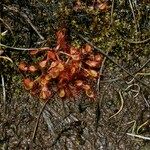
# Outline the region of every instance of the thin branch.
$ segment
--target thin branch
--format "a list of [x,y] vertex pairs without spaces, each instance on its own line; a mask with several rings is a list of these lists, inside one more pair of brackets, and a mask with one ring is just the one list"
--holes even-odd
[[41,115],[45,107],[49,100],[49,98],[44,104],[38,116],[35,126],[34,131],[32,137],[32,141],[34,141],[36,133],[38,126]]
[[93,45],[93,43],[89,41],[80,34],[77,35],[85,41],[85,42],[89,43],[92,47],[98,51],[112,62],[121,69],[125,72],[136,80],[140,83],[142,84],[149,89],[150,87],[150,86],[143,82],[139,79],[137,78],[132,74],[120,65],[117,63],[109,56],[105,53],[99,48]]
[[140,138],[146,140],[150,140],[150,137],[147,137],[143,136],[130,133],[127,133],[127,135]]

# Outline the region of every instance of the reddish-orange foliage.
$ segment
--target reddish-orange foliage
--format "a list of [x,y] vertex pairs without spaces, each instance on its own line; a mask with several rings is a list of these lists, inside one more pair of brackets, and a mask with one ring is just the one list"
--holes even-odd
[[80,48],[77,48],[72,46],[68,44],[66,40],[65,29],[62,29],[56,33],[57,40],[56,45],[57,46],[53,48],[45,47],[31,50],[30,52],[30,56],[33,57],[37,58],[40,56],[41,60],[40,61],[30,65],[25,62],[20,62],[19,67],[20,70],[26,73],[31,73],[35,75],[35,79],[29,78],[25,78],[23,81],[24,86],[26,90],[31,91],[29,92],[33,95],[38,96],[42,99],[48,99],[54,94],[52,93],[57,93],[61,98],[70,97],[76,96],[79,91],[85,91],[85,94],[90,98],[94,98],[95,96],[94,92],[91,85],[98,77],[98,71],[102,61],[102,57],[99,53],[94,53],[93,48],[88,44]]
[[[92,6],[91,4],[90,7],[91,9],[95,9],[101,11],[102,12],[106,12],[109,8],[109,6],[108,1],[104,0],[106,1],[101,1],[93,0]],[[87,7],[86,2],[81,2],[80,0],[76,0],[74,7],[75,12],[76,11],[80,11],[85,8],[86,5]]]

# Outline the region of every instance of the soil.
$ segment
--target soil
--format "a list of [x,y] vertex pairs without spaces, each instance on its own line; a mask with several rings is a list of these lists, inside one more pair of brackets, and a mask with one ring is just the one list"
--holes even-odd
[[[150,68],[150,5],[148,0],[136,1],[106,1],[97,1],[79,0],[81,1],[69,0],[52,1],[46,0],[2,0],[0,4],[2,8],[0,21],[1,27],[0,39],[2,44],[10,46],[10,48],[0,45],[1,52],[0,56],[5,56],[11,59],[14,63],[0,57],[0,82],[2,86],[0,88],[0,148],[3,150],[63,150],[74,150],[79,149],[88,150],[149,150],[150,148]],[[97,97],[94,101],[86,97],[83,93],[79,93],[78,97],[61,100],[57,95],[50,99],[41,113],[33,140],[33,135],[40,112],[44,104],[44,102],[30,95],[24,88],[22,84],[22,80],[25,75],[18,71],[18,63],[23,60],[29,62],[33,61],[29,56],[28,51],[12,49],[13,47],[30,48],[47,46],[54,47],[56,38],[54,33],[62,27],[66,28],[68,32],[67,38],[71,44],[78,47],[85,42],[83,38],[79,37],[79,33],[107,55],[106,59],[102,68],[102,75],[100,79],[99,89],[96,82],[93,88],[97,93]],[[139,138],[128,134],[143,136]],[[101,4],[106,7],[103,10]],[[118,67],[114,62],[120,65]],[[149,136],[149,139],[143,139]]]

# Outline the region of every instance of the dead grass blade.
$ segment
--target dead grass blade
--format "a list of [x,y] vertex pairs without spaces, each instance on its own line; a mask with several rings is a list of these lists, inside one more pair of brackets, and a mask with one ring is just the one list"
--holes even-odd
[[124,103],[123,97],[121,93],[121,91],[119,91],[119,95],[121,100],[121,105],[119,110],[113,115],[108,119],[110,119],[114,117],[120,113],[122,111]]
[[3,96],[4,110],[4,114],[6,111],[6,93],[5,84],[4,77],[5,76],[1,75],[2,87],[3,92]]
[[147,137],[143,136],[130,133],[127,133],[127,135],[134,137],[140,138],[144,140],[150,140],[150,137]]
[[13,63],[12,59],[11,59],[8,57],[4,56],[0,56],[0,59],[4,59],[10,61],[12,63]]

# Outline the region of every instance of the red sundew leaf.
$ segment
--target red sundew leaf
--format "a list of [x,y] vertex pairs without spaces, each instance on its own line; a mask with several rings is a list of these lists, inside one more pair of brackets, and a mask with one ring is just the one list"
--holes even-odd
[[61,98],[65,97],[66,94],[64,89],[60,89],[58,94],[60,98],[61,96]]
[[86,43],[85,50],[88,52],[92,52],[92,49],[91,45],[87,44]]
[[48,70],[51,70],[53,68],[54,69],[55,67],[56,70],[63,71],[64,69],[64,64],[62,62],[58,61],[55,61],[51,63],[51,65]]
[[64,67],[63,63],[59,62],[61,63],[58,63],[58,66],[57,64],[56,69],[58,69],[60,72],[64,70]]
[[76,54],[78,53],[78,49],[72,46],[70,49],[70,53],[71,55]]
[[58,67],[59,68],[64,67],[63,63],[60,61],[53,61],[51,64],[50,68],[49,69]]
[[[76,87],[73,85],[69,84],[68,86],[69,92],[70,90],[70,95],[67,96],[74,97],[78,95],[77,87]],[[67,95],[67,94],[66,93],[66,95]]]
[[40,98],[45,100],[46,99],[50,98],[52,94],[50,90],[49,90],[47,86],[43,86],[41,89],[40,96]]
[[94,98],[94,92],[90,89],[85,91],[87,96],[91,98]]
[[90,90],[91,89],[89,85],[87,84],[83,84],[82,88],[87,91],[88,90]]
[[99,62],[95,61],[88,60],[85,62],[88,66],[93,67],[98,67],[99,66]]
[[77,61],[73,61],[70,65],[72,67],[76,67],[74,68],[79,69],[81,66],[81,62]]
[[94,54],[90,54],[88,57],[88,59],[94,61],[95,59],[95,58]]
[[23,83],[26,90],[31,90],[33,87],[34,83],[31,79],[27,78],[23,80]]
[[98,7],[101,11],[106,12],[109,7],[108,8],[108,3],[106,2],[99,4]]
[[82,54],[86,54],[86,52],[84,48],[81,48],[81,52]]
[[56,33],[57,41],[57,42],[63,39],[64,41],[66,29],[64,28],[60,30]]
[[92,48],[89,44],[86,44],[84,49],[81,51],[86,54],[88,53],[91,53],[93,49]]
[[83,86],[83,81],[81,80],[76,80],[75,83],[76,86],[79,87]]
[[21,62],[18,67],[21,71],[27,71],[28,69],[28,67],[26,63],[25,62]]
[[31,67],[30,65],[28,70],[33,73],[38,70],[37,69],[35,66],[31,65]]
[[69,69],[66,69],[60,73],[59,76],[59,84],[64,84],[68,83],[68,80],[69,82],[72,78],[72,75]]
[[68,48],[66,40],[66,37],[65,32],[66,34],[66,29],[64,28],[60,30],[56,33],[57,41],[57,45],[56,43],[57,47],[56,45],[56,50],[61,49],[63,49],[65,52]]
[[60,71],[58,69],[52,68],[48,73],[50,77],[54,79],[58,77],[60,73]]
[[56,56],[55,52],[49,51],[47,53],[47,59],[50,60],[48,59],[52,60],[56,60]]
[[64,89],[65,91],[65,96],[69,98],[72,97],[73,97],[77,94],[76,93],[75,91],[76,91],[74,87],[69,84],[67,84]]
[[89,77],[89,74],[85,68],[81,73],[81,75],[85,77]]
[[102,62],[102,56],[98,54],[96,55],[95,56],[94,60],[100,62]]
[[53,61],[50,66],[49,71],[52,67],[53,68],[57,66],[59,62],[57,61]]
[[62,72],[64,69],[64,64],[62,62],[56,61],[54,62],[52,62],[50,68],[48,69],[48,73],[51,77],[52,78],[57,78],[59,76],[60,72]]
[[45,80],[50,81],[52,77],[48,74],[46,75],[45,76]]
[[70,74],[72,75],[76,73],[76,68],[75,67],[71,67]]
[[76,61],[79,61],[81,59],[80,54],[73,54],[75,55],[71,55],[72,59]]
[[49,91],[48,87],[45,85],[41,88],[41,91]]
[[34,81],[34,84],[31,90],[30,91],[31,94],[35,96],[39,95],[39,93],[41,89],[41,87],[37,81]]
[[89,69],[87,70],[86,70],[91,77],[95,78],[99,75],[98,74],[95,70]]
[[47,60],[42,60],[44,61],[39,62],[39,66],[42,68],[45,68],[47,63]]
[[74,75],[76,73],[77,73],[81,65],[80,66],[80,62],[76,61],[72,61],[74,62],[70,62],[70,64],[64,67],[68,68],[66,69],[66,73],[67,71],[68,73],[70,76],[70,77]]
[[48,81],[45,77],[45,75],[42,76],[38,79],[40,80],[38,80],[40,85],[47,85],[49,81],[49,79]]

